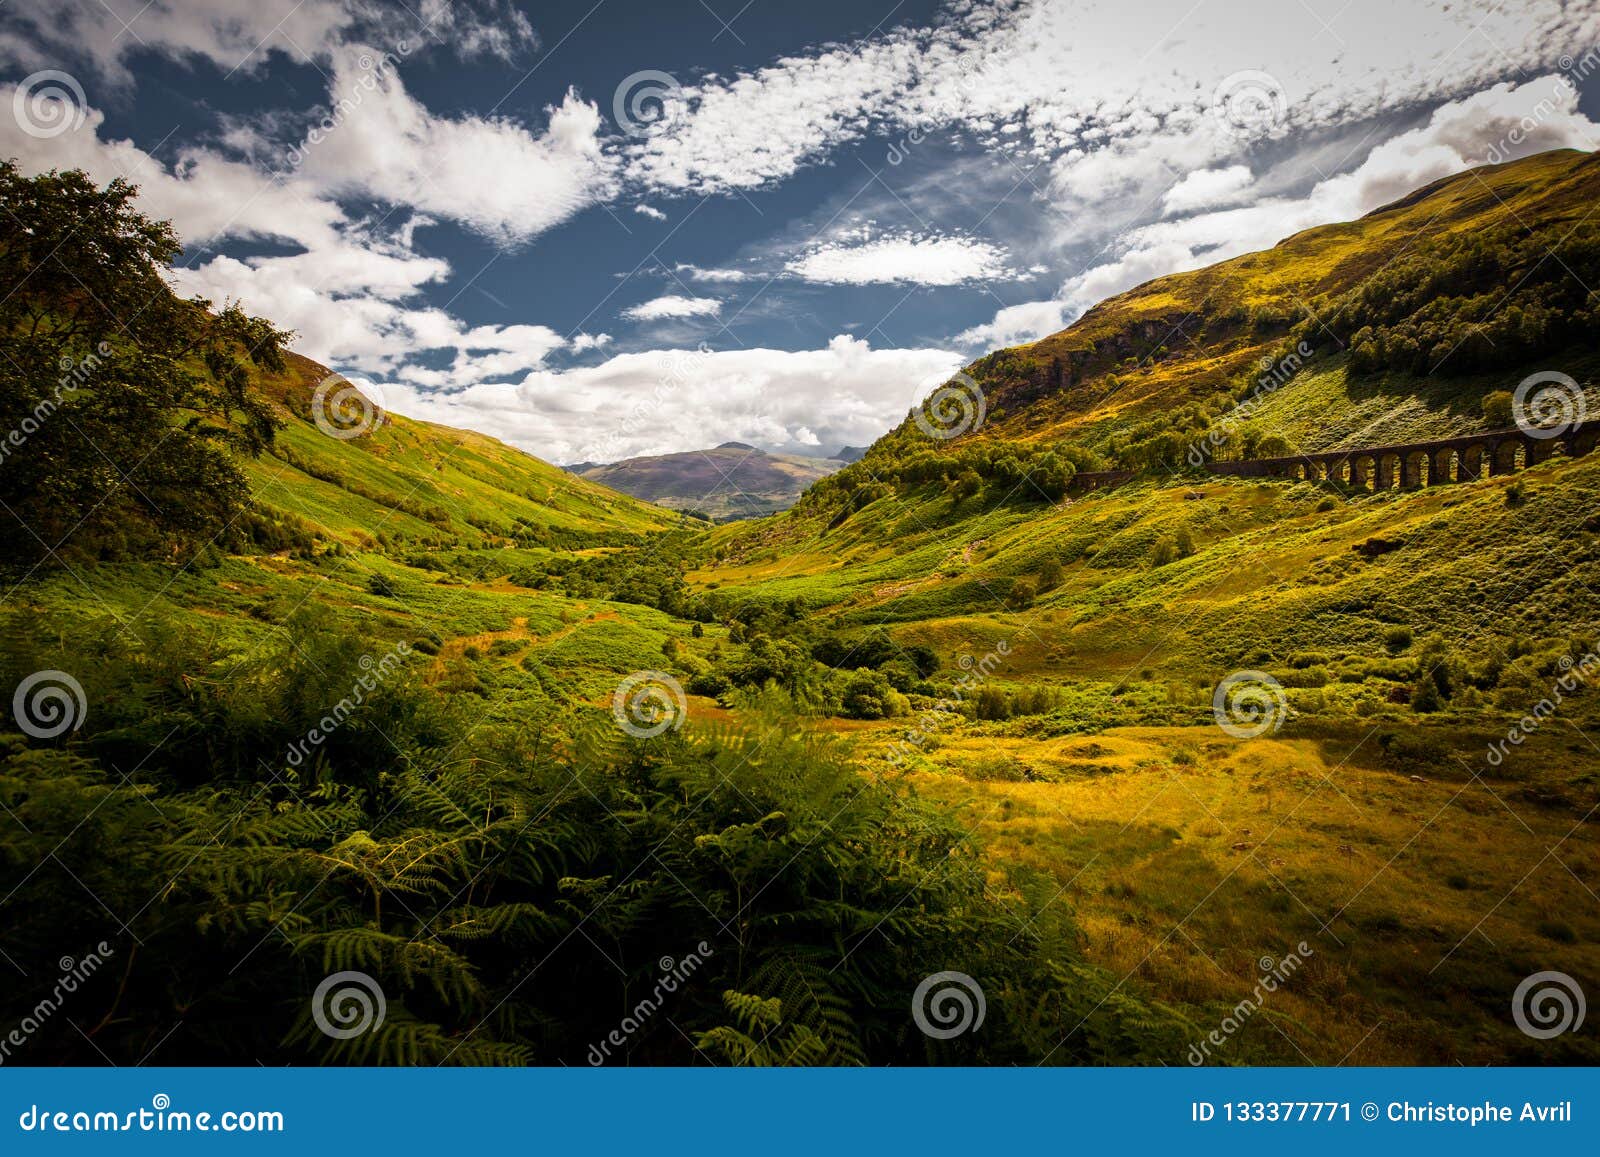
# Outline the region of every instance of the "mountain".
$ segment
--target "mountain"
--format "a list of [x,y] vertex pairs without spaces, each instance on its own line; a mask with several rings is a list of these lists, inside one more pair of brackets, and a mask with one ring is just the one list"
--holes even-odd
[[[1214,1024],[1258,980],[1255,946],[1302,944],[1316,963],[1275,995],[1281,1026],[1228,1041],[1230,1063],[1367,1063],[1535,1058],[1504,1007],[1525,977],[1548,968],[1585,975],[1600,936],[1586,882],[1531,871],[1549,847],[1589,828],[1600,799],[1600,757],[1584,737],[1600,726],[1600,696],[1582,686],[1600,666],[1600,454],[1550,438],[1551,460],[1523,451],[1487,478],[1464,455],[1424,488],[1360,477],[1256,478],[1210,474],[1207,463],[1248,470],[1252,459],[1490,432],[1509,425],[1518,384],[1541,373],[1555,414],[1600,416],[1600,321],[1587,286],[1600,284],[1600,160],[1560,151],[1439,181],[1359,220],[1308,230],[1269,250],[1134,287],[1041,342],[989,354],[966,368],[987,409],[960,378],[948,386],[953,437],[938,438],[940,409],[906,422],[773,520],[717,528],[691,589],[725,599],[766,630],[794,615],[823,641],[812,652],[847,672],[868,713],[894,714],[869,696],[874,674],[909,693],[908,715],[852,734],[860,764],[957,810],[978,831],[991,863],[1037,871],[1042,894],[1068,896],[1091,963],[1127,979],[1127,991],[1174,1004],[1200,1024]],[[1594,1045],[1571,1038],[1545,1059],[1593,1063]],[[1121,482],[1088,490],[1080,473],[1112,470]]]
[[[521,539],[530,541],[662,530],[679,521],[662,511],[481,434],[381,412],[357,392],[349,396],[352,437],[329,436],[315,419],[327,416],[340,390],[356,390],[323,366],[291,352],[283,375],[266,375],[258,385],[284,422],[267,454],[246,464],[258,505],[310,522],[320,536],[353,544],[377,539],[481,546]],[[327,382],[322,403],[317,400],[318,385]]]
[[789,509],[809,485],[846,465],[841,460],[769,453],[740,442],[727,442],[710,449],[632,458],[612,464],[578,463],[567,468],[579,476],[655,504],[678,510],[697,512],[719,523],[757,517]]
[[1592,282],[1594,224],[1588,218],[1600,186],[1600,156],[1561,149],[1439,180],[1359,219],[1305,230],[1271,248],[1194,271],[1161,277],[1097,304],[1066,330],[1029,345],[993,352],[966,368],[984,391],[988,419],[973,438],[1037,442],[1068,439],[1120,466],[1144,466],[1135,444],[1233,406],[1263,381],[1284,375],[1283,363],[1302,339],[1314,350],[1300,376],[1319,383],[1321,403],[1296,408],[1272,385],[1247,425],[1312,449],[1335,448],[1377,436],[1390,442],[1467,432],[1477,420],[1476,403],[1489,386],[1510,388],[1495,371],[1531,364],[1539,355],[1582,347],[1595,330],[1597,311],[1581,285]]

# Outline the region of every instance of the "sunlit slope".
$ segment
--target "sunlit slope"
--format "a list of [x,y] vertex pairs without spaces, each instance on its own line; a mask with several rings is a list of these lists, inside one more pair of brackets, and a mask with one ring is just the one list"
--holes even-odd
[[[1404,492],[1338,496],[1317,485],[1215,478],[1201,482],[1139,483],[1054,505],[998,502],[986,493],[960,502],[928,490],[880,499],[831,529],[792,519],[773,519],[753,533],[722,538],[719,561],[691,577],[765,601],[801,598],[846,629],[883,625],[905,643],[927,642],[948,662],[1010,638],[1007,676],[1136,680],[1144,669],[1212,676],[1242,665],[1326,665],[1382,653],[1384,633],[1397,626],[1469,639],[1544,634],[1552,622],[1600,632],[1600,607],[1587,592],[1600,588],[1600,456],[1547,464],[1501,479]],[[1018,580],[1041,586],[1054,565],[1060,580],[1021,606],[1011,600]],[[1181,544],[1192,553],[1165,560],[1166,544]]]
[[314,387],[330,372],[308,359],[291,355],[287,374],[262,386],[279,404],[285,422],[270,453],[248,465],[259,504],[305,519],[318,534],[356,544],[383,535],[389,540],[481,544],[540,531],[583,534],[648,532],[677,524],[677,516],[581,478],[487,436],[388,414],[371,430],[349,438],[332,437],[314,423],[312,411]]
[[[1102,302],[1067,329],[1038,342],[989,354],[967,368],[985,389],[991,419],[976,438],[1046,441],[1078,438],[1210,397],[1254,379],[1296,324],[1326,320],[1340,294],[1425,247],[1448,247],[1455,239],[1494,230],[1550,229],[1559,237],[1586,220],[1600,196],[1600,160],[1591,154],[1561,149],[1498,166],[1484,167],[1430,184],[1358,220],[1308,229],[1271,248],[1194,271],[1159,278]],[[1382,402],[1425,393],[1425,405],[1409,409],[1414,433],[1426,436],[1455,431],[1476,417],[1474,403],[1492,385],[1450,363],[1428,386],[1403,373],[1350,382],[1345,367],[1326,364],[1342,343],[1326,340],[1313,369],[1323,374],[1317,418],[1352,436],[1383,414]],[[1370,403],[1361,415],[1347,414],[1340,404],[1348,396]],[[1317,422],[1291,422],[1285,434],[1310,434]],[[1509,296],[1529,270],[1518,270],[1502,289]],[[1541,273],[1559,269],[1560,254]],[[1267,415],[1262,432],[1275,432]]]

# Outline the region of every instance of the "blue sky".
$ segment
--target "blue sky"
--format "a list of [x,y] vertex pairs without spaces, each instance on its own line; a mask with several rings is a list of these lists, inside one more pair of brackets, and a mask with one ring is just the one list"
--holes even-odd
[[736,441],[809,454],[870,442],[949,372],[985,351],[1059,330],[1096,301],[1148,278],[1272,244],[1300,228],[1359,215],[1430,179],[1550,147],[1594,148],[1600,16],[1593,5],[1475,0],[1014,0],[998,4],[590,0],[524,5],[502,0],[11,0],[0,11],[0,149],[31,171],[70,166],[139,182],[149,211],[173,219],[188,246],[178,288],[243,305],[299,332],[299,349],[355,379],[394,411],[483,430],[554,461],[601,460]]

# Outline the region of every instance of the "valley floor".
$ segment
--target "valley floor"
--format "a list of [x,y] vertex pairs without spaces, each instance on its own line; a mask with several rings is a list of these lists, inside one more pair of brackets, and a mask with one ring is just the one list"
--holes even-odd
[[[954,734],[906,778],[919,791],[952,805],[995,863],[1036,875],[1048,904],[1066,906],[1075,916],[1087,957],[1134,990],[1180,1007],[1199,1029],[1195,1043],[1228,1021],[1239,1026],[1202,1055],[1214,1062],[1336,1065],[1548,1063],[1511,1018],[1511,994],[1526,975],[1549,970],[1600,979],[1600,836],[1591,806],[1581,811],[1527,783],[1497,778],[1487,767],[1449,758],[1424,772],[1385,760],[1376,726],[1335,736],[1231,739],[1211,727],[1128,727],[1056,740]],[[1560,743],[1545,752],[1548,780],[1566,781],[1580,764],[1593,782],[1600,758],[1578,731],[1563,726]],[[1295,956],[1294,974],[1265,996],[1260,983]]]

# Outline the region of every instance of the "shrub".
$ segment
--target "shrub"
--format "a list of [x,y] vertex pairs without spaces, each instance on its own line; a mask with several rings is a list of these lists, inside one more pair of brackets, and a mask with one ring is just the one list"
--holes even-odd
[[977,720],[998,721],[1010,718],[1013,712],[1010,699],[1002,689],[991,685],[987,685],[980,688],[974,700],[974,713]]
[[1493,429],[1507,428],[1513,424],[1513,396],[1509,391],[1499,390],[1485,395],[1480,403],[1480,410],[1486,424]]
[[841,695],[841,709],[845,716],[858,719],[882,719],[904,714],[907,708],[906,698],[894,689],[882,672],[864,668],[854,672],[846,678]]
[[732,689],[732,684],[727,676],[718,671],[711,669],[694,675],[687,684],[687,691],[692,694],[716,698],[720,697]]

